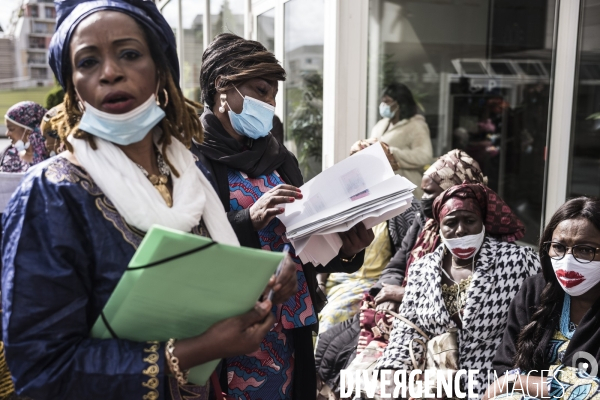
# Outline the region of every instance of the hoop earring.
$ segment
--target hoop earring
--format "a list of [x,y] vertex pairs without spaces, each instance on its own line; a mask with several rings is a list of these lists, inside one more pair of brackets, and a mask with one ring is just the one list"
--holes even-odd
[[80,112],[84,114],[85,108],[81,101],[79,99],[77,102],[77,106]]
[[227,95],[224,93],[220,95],[221,107],[220,105],[219,109],[218,109],[220,113],[225,113],[226,109],[225,108],[225,104],[227,104]]

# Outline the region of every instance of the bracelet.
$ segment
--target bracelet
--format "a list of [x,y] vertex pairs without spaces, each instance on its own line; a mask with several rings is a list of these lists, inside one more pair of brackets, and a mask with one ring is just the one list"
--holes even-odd
[[165,354],[169,366],[171,371],[175,376],[180,386],[188,383],[188,378],[189,370],[184,371],[182,372],[179,367],[179,359],[174,355],[175,343],[176,339],[172,338],[167,341],[166,345]]
[[344,262],[349,263],[353,261],[358,253],[355,253],[353,256],[348,259],[344,258],[340,256],[339,257],[342,262]]

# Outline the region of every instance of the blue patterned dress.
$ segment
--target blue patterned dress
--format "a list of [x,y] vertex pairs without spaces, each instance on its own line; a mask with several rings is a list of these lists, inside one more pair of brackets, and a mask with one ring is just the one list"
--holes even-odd
[[[290,252],[297,267],[298,293],[285,303],[274,308],[276,323],[262,342],[259,350],[251,354],[227,359],[228,393],[235,398],[247,400],[292,399],[294,360],[294,344],[291,329],[315,324],[317,320],[300,260],[292,248]],[[252,178],[240,171],[229,169],[228,176],[230,191],[230,205],[232,212],[249,208],[265,193],[275,186],[285,183],[276,171],[270,174]],[[290,243],[285,237],[285,226],[275,217],[266,227],[258,232],[261,248],[268,251],[282,251],[285,244]]]

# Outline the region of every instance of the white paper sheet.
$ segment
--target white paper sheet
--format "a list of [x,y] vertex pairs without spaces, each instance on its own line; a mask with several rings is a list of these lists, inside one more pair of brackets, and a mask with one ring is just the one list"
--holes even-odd
[[7,205],[12,195],[18,187],[25,173],[14,173],[0,172],[0,212],[3,212]]
[[381,144],[377,143],[361,151],[326,170],[300,188],[304,198],[285,205],[285,212],[278,217],[287,228],[286,235],[294,246],[297,254],[303,262],[324,265],[337,256],[342,245],[342,241],[338,233],[347,231],[362,221],[368,229],[403,212],[409,207],[413,197],[412,193],[416,186],[406,179],[398,175],[394,175]]

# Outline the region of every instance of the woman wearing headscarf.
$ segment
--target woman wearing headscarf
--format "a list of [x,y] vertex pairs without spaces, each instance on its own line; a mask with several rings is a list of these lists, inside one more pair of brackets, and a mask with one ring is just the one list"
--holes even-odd
[[356,142],[352,147],[352,151],[357,151],[378,141],[381,142],[395,172],[407,178],[416,185],[415,196],[419,198],[423,194],[419,186],[424,168],[431,163],[433,156],[432,147],[429,129],[424,117],[418,113],[418,106],[411,91],[406,85],[394,82],[384,88],[381,95],[381,102],[379,106],[379,112],[382,118],[373,128],[369,139]]
[[[455,149],[442,156],[424,173],[421,183],[421,188],[424,193],[419,204],[420,209],[415,212],[412,223],[401,237],[401,244],[375,284],[370,288],[362,303],[360,312],[352,319],[335,325],[328,331],[320,334],[315,356],[319,378],[331,388],[335,393],[339,395],[339,371],[346,368],[353,359],[355,354],[359,353],[374,339],[387,344],[389,336],[385,333],[394,318],[390,315],[376,314],[373,309],[397,311],[404,295],[408,266],[412,263],[435,250],[439,243],[439,226],[433,217],[432,209],[433,201],[445,190],[462,182],[486,184],[487,180],[483,175],[477,162],[464,152]],[[379,328],[374,332],[374,325]]]
[[382,273],[377,283],[368,292],[373,296],[379,309],[397,309],[402,298],[408,277],[409,266],[424,256],[434,251],[440,243],[439,234],[439,225],[433,217],[432,207],[435,200],[443,191],[462,183],[479,183],[487,186],[487,178],[483,174],[478,163],[465,152],[455,148],[439,158],[435,163],[431,165],[423,175],[421,183],[421,188],[424,194],[421,199],[421,212],[418,213],[403,239],[401,246]]
[[[273,323],[270,300],[259,302],[249,312],[220,322],[194,337],[144,342],[121,339],[90,339],[90,331],[149,228],[154,224],[211,238],[220,243],[239,245],[218,197],[187,148],[193,136],[202,141],[202,130],[195,105],[184,97],[178,85],[179,72],[173,32],[152,1],[137,0],[57,1],[57,28],[50,45],[50,65],[65,91],[64,112],[57,115],[58,133],[69,149],[29,172],[9,204],[4,219],[2,289],[3,323],[6,357],[18,393],[37,399],[208,399],[208,388],[187,383],[186,370],[209,361],[254,351]],[[273,303],[284,301],[296,291],[295,267],[289,262],[275,283]]]
[[0,172],[14,172],[12,173],[26,172],[30,167],[43,161],[48,157],[48,155],[40,129],[40,125],[46,111],[41,105],[31,101],[23,101],[10,107],[5,116],[5,121],[7,128],[7,135],[11,140],[11,144],[0,156]]
[[[537,273],[540,268],[539,258],[533,250],[513,243],[524,235],[524,226],[496,193],[481,184],[460,184],[445,191],[434,201],[433,215],[440,228],[440,245],[431,253],[421,258],[412,265],[411,272],[399,313],[431,338],[445,333],[452,328],[458,329],[458,369],[480,371],[475,377],[474,392],[480,397],[485,391],[488,374],[492,369],[492,360],[506,326],[509,304],[526,278]],[[382,357],[378,360],[377,369],[413,371],[409,348],[413,347],[416,361],[423,355],[424,348],[412,339],[427,340],[414,327],[399,319],[395,319],[389,342]],[[462,377],[463,390],[466,386],[466,377]]]
[[487,389],[486,399],[496,396],[511,400],[540,398],[553,398],[587,400],[600,398],[600,374],[597,369],[600,364],[600,198],[580,197],[569,200],[558,209],[548,223],[540,239],[540,256],[543,273],[527,279],[510,305],[507,327],[492,364],[499,379]]
[[[286,229],[276,216],[283,212],[282,205],[303,197],[298,187],[304,183],[296,158],[269,133],[272,126],[278,82],[285,79],[285,71],[274,56],[258,42],[244,39],[232,34],[221,34],[208,46],[203,55],[200,81],[205,109],[201,117],[206,139],[197,148],[199,158],[204,161],[214,177],[222,204],[242,245],[272,251],[281,251],[288,242],[284,235]],[[310,264],[302,264],[292,248],[290,252],[297,268],[298,290],[295,297],[276,309],[277,322],[262,343],[259,351],[242,356],[228,358],[223,375],[231,396],[249,399],[310,399],[315,397],[316,389],[312,332],[316,327],[319,298],[317,297],[316,268]],[[361,224],[340,235],[343,243],[339,256],[324,267],[319,267],[317,272],[355,272],[363,263],[364,249],[373,239],[373,233]]]

